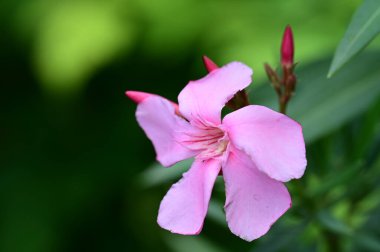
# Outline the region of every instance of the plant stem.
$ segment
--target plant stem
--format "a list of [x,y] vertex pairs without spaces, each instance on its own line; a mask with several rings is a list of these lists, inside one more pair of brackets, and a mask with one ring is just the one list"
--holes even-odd
[[284,102],[284,99],[282,99],[282,96],[279,100],[279,109],[281,113],[286,115],[287,102]]

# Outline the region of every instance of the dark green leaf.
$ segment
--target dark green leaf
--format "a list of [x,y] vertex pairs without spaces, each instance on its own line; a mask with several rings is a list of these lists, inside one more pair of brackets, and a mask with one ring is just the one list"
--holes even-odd
[[315,197],[327,193],[337,186],[349,183],[349,182],[357,176],[358,176],[361,168],[361,162],[358,162],[348,167],[345,167],[346,169],[342,171],[342,170],[337,171],[337,173],[334,173],[330,176],[324,179],[324,182],[317,187],[312,187],[308,188],[307,193],[310,197]]
[[358,246],[366,251],[380,251],[380,242],[378,238],[379,237],[374,237],[374,235],[366,233],[360,233],[356,235],[355,236],[355,241]]
[[348,28],[344,36],[337,49],[332,63],[327,77],[330,77],[354,56],[371,42],[380,31],[380,1],[376,0],[365,0],[359,8],[354,15]]
[[318,213],[317,217],[320,223],[321,224],[326,228],[331,231],[335,233],[344,235],[351,236],[353,231],[348,225],[332,216],[329,212],[325,211],[322,211]]
[[223,225],[223,226],[227,226],[226,218],[225,214],[223,210],[223,203],[215,199],[211,199],[208,210],[207,214],[207,218],[208,217],[217,223]]
[[353,237],[354,247],[352,251],[380,251],[380,244],[379,240],[380,230],[379,226],[380,218],[380,205],[378,205],[378,207],[371,212],[373,213],[367,214],[368,218],[367,220],[362,227],[357,231]]
[[299,239],[299,238],[306,227],[306,223],[298,223],[295,225],[282,225],[276,224],[276,226],[272,227],[269,233],[264,236],[258,240],[259,244],[250,251],[254,252],[266,252],[285,251],[285,249],[291,249],[291,251],[295,251],[295,240]]

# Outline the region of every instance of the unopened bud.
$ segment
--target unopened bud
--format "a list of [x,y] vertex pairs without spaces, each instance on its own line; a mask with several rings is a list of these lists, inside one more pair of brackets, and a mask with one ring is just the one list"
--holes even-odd
[[294,43],[292,31],[291,27],[288,25],[285,30],[283,37],[281,48],[281,64],[284,66],[290,67],[293,65],[294,61]]
[[143,92],[135,91],[127,91],[126,90],[125,95],[134,102],[138,104],[145,100],[147,98],[152,96],[156,96],[153,94]]
[[[137,104],[141,103],[142,102],[147,98],[157,96],[157,95],[149,93],[136,91],[126,91],[125,94],[127,97]],[[181,116],[180,111],[179,113],[179,108],[178,104],[168,100],[174,108],[177,115]]]
[[219,68],[218,65],[215,64],[211,59],[206,56],[203,56],[203,62],[208,72],[210,72],[218,68]]

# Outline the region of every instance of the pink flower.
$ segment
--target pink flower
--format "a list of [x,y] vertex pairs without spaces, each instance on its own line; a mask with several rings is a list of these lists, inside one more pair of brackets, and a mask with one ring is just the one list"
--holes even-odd
[[175,112],[176,105],[159,96],[140,92],[127,91],[127,96],[138,102],[136,116],[138,122],[154,145],[158,161],[165,166],[170,166],[181,160],[195,157],[193,164],[180,181],[173,185],[161,202],[158,217],[158,225],[174,233],[189,235],[199,234],[203,226],[213,186],[218,174],[222,169],[226,192],[225,211],[229,228],[235,234],[248,241],[259,238],[267,232],[272,224],[291,207],[291,198],[283,182],[302,177],[306,167],[305,146],[301,126],[288,117],[262,106],[250,105],[233,112],[221,119],[221,110],[237,91],[245,89],[251,82],[252,69],[241,63],[234,62],[214,70],[202,79],[192,81],[179,93],[179,117]]

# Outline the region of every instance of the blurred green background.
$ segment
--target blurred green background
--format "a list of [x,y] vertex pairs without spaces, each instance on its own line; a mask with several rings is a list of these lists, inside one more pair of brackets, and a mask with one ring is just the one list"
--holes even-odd
[[[0,112],[0,251],[8,252],[93,251],[373,251],[380,251],[380,43],[375,40],[369,48],[331,79],[325,78],[334,52],[352,16],[361,1],[245,0],[75,0],[60,1],[46,0],[0,1]],[[206,73],[200,57],[205,54],[221,65],[234,60],[243,61],[255,70],[254,82],[249,91],[251,102],[277,108],[274,92],[267,83],[263,67],[264,61],[278,67],[280,45],[283,29],[290,23],[295,34],[297,70],[299,77],[298,92],[289,107],[289,115],[303,124],[308,147],[308,168],[303,180],[287,183],[293,198],[293,208],[261,239],[248,243],[232,235],[226,227],[223,210],[224,192],[222,180],[218,181],[202,233],[196,237],[186,237],[172,234],[158,227],[156,220],[159,203],[172,183],[179,179],[181,172],[188,168],[189,161],[170,169],[163,169],[155,164],[153,148],[134,119],[135,104],[123,97],[125,90],[138,90],[160,94],[173,100],[188,81],[202,77]]]

